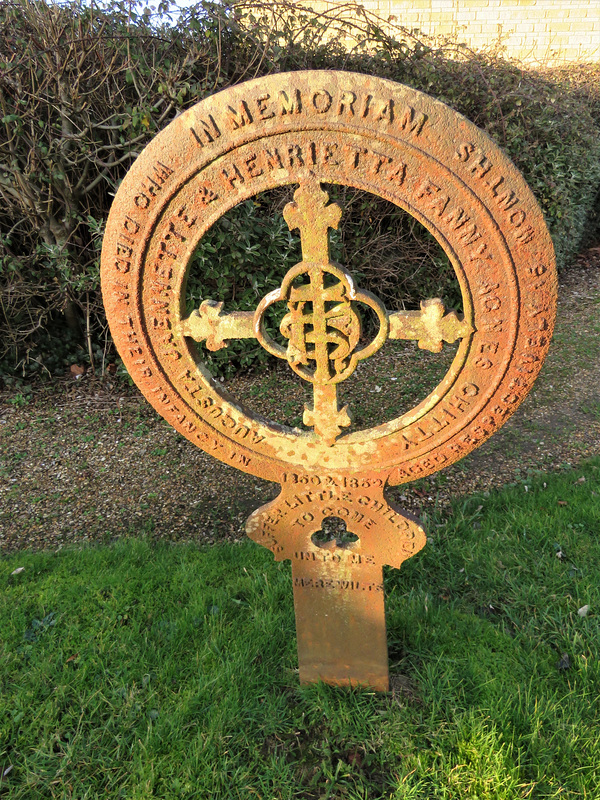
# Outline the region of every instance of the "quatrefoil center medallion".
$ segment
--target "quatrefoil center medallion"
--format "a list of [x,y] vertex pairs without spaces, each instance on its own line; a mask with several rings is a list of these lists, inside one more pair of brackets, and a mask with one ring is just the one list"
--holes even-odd
[[[266,297],[258,307],[255,316],[255,329],[258,340],[268,352],[287,361],[291,368],[302,378],[314,384],[331,385],[341,382],[353,373],[359,361],[375,353],[386,340],[389,326],[385,308],[372,294],[358,291],[352,277],[344,268],[332,263],[324,265],[301,262],[287,273],[280,288]],[[288,341],[287,349],[276,343],[267,333],[264,318],[266,310],[280,300],[287,303],[288,312],[280,323],[280,332]],[[357,349],[362,332],[361,322],[354,303],[361,303],[370,307],[378,317],[379,327],[377,335],[368,346]]]

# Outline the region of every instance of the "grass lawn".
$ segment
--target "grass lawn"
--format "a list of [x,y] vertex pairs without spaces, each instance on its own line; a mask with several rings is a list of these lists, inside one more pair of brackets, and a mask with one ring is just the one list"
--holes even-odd
[[298,687],[290,568],[251,543],[203,548],[152,543],[148,538],[123,540],[112,546],[13,555],[0,560],[0,797],[23,800],[39,798],[241,798],[269,800],[293,798],[509,800],[547,798],[599,800],[600,788],[600,462],[597,458],[577,468],[545,476],[455,505],[451,513],[426,520],[431,539],[423,551],[385,579],[393,692],[386,695],[323,686]]

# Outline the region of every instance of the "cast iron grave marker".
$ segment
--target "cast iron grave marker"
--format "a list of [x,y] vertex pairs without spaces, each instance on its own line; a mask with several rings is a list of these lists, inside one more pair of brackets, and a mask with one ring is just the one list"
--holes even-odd
[[[382,691],[389,688],[382,571],[385,564],[397,567],[425,545],[425,532],[417,520],[385,499],[385,487],[428,475],[463,457],[499,429],[529,391],[547,353],[555,315],[556,279],[552,244],[539,209],[521,175],[491,139],[457,113],[422,93],[386,80],[348,73],[311,71],[274,75],[233,87],[204,100],[177,118],[147,146],[122,183],[109,216],[102,254],[102,292],[114,340],[133,379],[156,410],[193,443],[234,467],[281,484],[279,497],[250,516],[246,531],[253,540],[271,549],[277,560],[291,558],[301,683],[322,680],[336,684],[363,684]],[[339,224],[343,209],[330,201],[322,184],[343,184],[375,194],[407,210],[435,236],[453,265],[462,294],[463,315],[446,311],[440,299],[423,299],[420,311],[388,313],[376,296],[359,288],[348,271],[330,260],[328,232]],[[228,313],[219,300],[205,299],[198,310],[186,317],[182,297],[188,264],[203,234],[229,209],[256,194],[283,185],[298,187],[283,213],[288,226],[301,234],[302,260],[285,275],[280,288],[263,297],[254,311]],[[445,343],[459,342],[452,364],[440,384],[413,409],[394,420],[366,430],[353,430],[348,408],[340,405],[337,388],[360,363],[384,346],[388,339],[415,340],[420,348],[439,352]],[[226,393],[201,362],[194,341],[216,351],[235,338],[253,338],[313,386],[313,403],[304,409],[304,432],[264,420]],[[266,330],[265,313],[273,304],[286,304],[280,331],[288,346],[276,342]],[[361,344],[360,305],[370,308],[379,328],[369,343]],[[350,535],[336,538],[328,534],[330,518],[341,519]]]

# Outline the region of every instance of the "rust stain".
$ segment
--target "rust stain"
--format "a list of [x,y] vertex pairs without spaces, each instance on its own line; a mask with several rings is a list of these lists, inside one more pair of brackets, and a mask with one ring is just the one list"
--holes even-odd
[[[537,203],[517,169],[487,136],[453,110],[417,91],[382,79],[348,73],[311,71],[269,76],[224,90],[184,113],[153,140],[132,167],[117,194],[107,225],[102,254],[102,291],[113,338],[132,377],[153,406],[190,441],[232,466],[282,484],[280,497],[249,517],[247,535],[292,564],[301,681],[389,688],[382,575],[383,565],[397,567],[426,544],[422,524],[387,501],[384,488],[430,474],[456,461],[486,440],[505,422],[530,390],[548,350],[556,308],[556,275],[552,245]],[[338,227],[343,210],[330,200],[323,184],[341,184],[371,192],[407,210],[434,235],[453,264],[462,294],[463,314],[446,310],[440,298],[423,298],[420,311],[389,312],[375,295],[360,289],[349,272],[330,258],[329,231]],[[218,299],[205,299],[190,316],[183,316],[181,293],[190,260],[201,237],[227,210],[260,192],[284,185],[296,185],[294,198],[282,212],[290,230],[300,232],[302,259],[252,311],[229,313]],[[406,339],[433,353],[458,340],[458,349],[450,370],[435,390],[404,416],[367,430],[354,430],[349,408],[338,403],[337,386],[352,374],[359,362],[383,348],[389,339]],[[313,402],[304,409],[302,433],[263,419],[227,395],[199,361],[194,341],[214,351],[239,338],[252,338],[313,386]],[[268,335],[264,314],[278,302],[286,308],[279,330],[285,346]],[[370,342],[361,346],[360,306],[369,307],[379,326]],[[332,519],[345,524],[350,539],[328,538],[323,534]]]

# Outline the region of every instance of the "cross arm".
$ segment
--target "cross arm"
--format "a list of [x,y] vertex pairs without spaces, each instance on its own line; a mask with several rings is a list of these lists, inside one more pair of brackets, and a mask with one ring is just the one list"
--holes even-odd
[[452,343],[473,333],[474,329],[470,323],[453,311],[446,314],[442,301],[438,298],[421,301],[421,311],[395,312],[389,313],[389,339],[398,339],[417,340],[418,348],[440,353],[443,341]]
[[328,193],[321,189],[320,183],[314,181],[301,184],[294,194],[294,200],[284,207],[283,216],[291,232],[298,228],[300,232],[303,261],[324,265],[329,263],[329,245],[328,232],[329,228],[337,229],[342,215],[342,208],[336,203],[328,204],[329,197]]
[[204,300],[198,309],[193,311],[188,318],[181,321],[181,333],[199,342],[206,341],[207,348],[213,352],[227,346],[227,340],[245,338],[255,338],[253,322],[254,318],[254,312],[234,312],[227,314],[222,313],[223,303],[210,300]]

